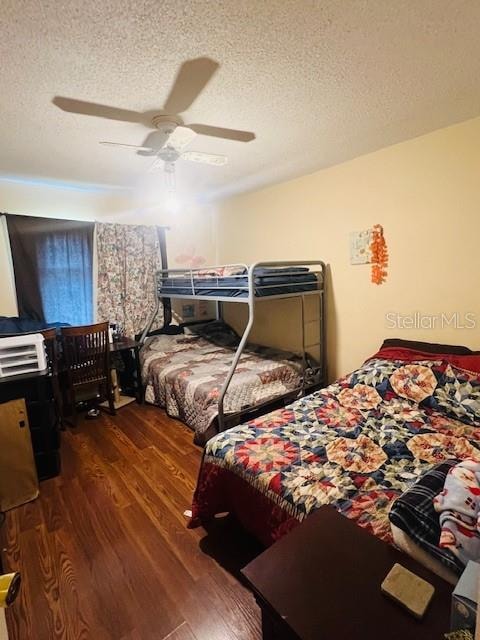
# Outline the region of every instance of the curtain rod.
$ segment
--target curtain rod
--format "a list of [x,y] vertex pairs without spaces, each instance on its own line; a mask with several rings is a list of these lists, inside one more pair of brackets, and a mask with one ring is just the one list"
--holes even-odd
[[50,216],[31,214],[18,214],[0,211],[0,216],[26,217],[29,218],[42,218],[50,220],[60,220],[64,221],[93,223],[106,224],[121,224],[125,226],[149,226],[153,227],[167,230],[171,230],[171,227],[167,225],[144,225],[136,223],[108,222],[102,220],[94,219],[63,218],[58,218],[54,216]]

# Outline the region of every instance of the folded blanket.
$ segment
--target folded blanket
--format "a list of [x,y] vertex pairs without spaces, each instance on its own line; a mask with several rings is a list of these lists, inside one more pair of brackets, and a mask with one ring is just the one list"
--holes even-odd
[[436,512],[440,514],[439,519],[441,530],[439,546],[446,549],[459,558],[462,563],[466,564],[470,560],[478,561],[480,557],[480,533],[479,529],[480,511],[480,463],[473,460],[464,460],[450,469],[446,477],[443,490],[435,497],[433,502]]
[[415,543],[458,575],[462,573],[464,565],[458,557],[450,549],[439,547],[441,529],[438,515],[433,504],[433,500],[442,490],[448,473],[456,464],[457,460],[448,460],[436,466],[426,473],[411,487],[398,498],[393,504],[388,517],[392,523],[406,533]]
[[229,277],[227,276],[240,275],[246,273],[245,267],[238,265],[229,265],[221,267],[208,269],[198,270],[193,272],[194,277],[208,278]]

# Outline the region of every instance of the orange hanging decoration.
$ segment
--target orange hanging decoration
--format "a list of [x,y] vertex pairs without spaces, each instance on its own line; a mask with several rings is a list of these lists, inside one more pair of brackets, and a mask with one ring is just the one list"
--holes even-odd
[[388,251],[385,239],[383,233],[383,227],[377,223],[373,228],[372,233],[372,238],[370,247],[371,253],[371,260],[372,264],[371,271],[371,279],[372,283],[379,285],[385,282],[387,277],[388,255]]

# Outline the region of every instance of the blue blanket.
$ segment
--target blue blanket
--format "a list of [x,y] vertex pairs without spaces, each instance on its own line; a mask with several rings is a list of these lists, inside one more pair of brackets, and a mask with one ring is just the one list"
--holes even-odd
[[23,333],[31,333],[45,329],[54,327],[56,328],[69,325],[62,323],[48,323],[40,321],[27,317],[10,317],[0,316],[0,334],[9,335]]

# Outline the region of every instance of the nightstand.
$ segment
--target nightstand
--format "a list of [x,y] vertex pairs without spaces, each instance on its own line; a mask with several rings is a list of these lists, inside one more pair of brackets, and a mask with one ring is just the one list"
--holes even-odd
[[[289,534],[273,545],[248,565],[242,572],[255,595],[262,612],[263,640],[332,640],[336,637],[340,640],[440,640],[449,629],[450,605],[452,586],[398,550],[371,535],[331,507],[325,506],[316,511]],[[379,586],[396,561],[434,585],[435,593],[424,618],[420,621],[381,593]]]

